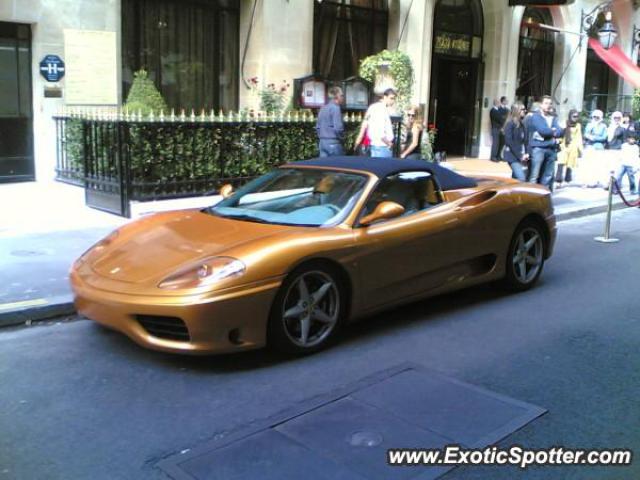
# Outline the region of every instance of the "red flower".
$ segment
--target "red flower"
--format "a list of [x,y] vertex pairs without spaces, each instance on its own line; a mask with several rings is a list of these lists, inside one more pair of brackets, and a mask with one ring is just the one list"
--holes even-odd
[[430,130],[434,130],[436,129],[436,125],[432,123],[428,125],[428,129]]

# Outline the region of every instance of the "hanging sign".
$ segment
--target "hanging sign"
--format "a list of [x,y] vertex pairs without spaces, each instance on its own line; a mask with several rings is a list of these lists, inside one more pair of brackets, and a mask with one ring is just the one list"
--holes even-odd
[[434,41],[434,53],[469,57],[471,52],[471,38],[469,35],[445,32],[437,32]]

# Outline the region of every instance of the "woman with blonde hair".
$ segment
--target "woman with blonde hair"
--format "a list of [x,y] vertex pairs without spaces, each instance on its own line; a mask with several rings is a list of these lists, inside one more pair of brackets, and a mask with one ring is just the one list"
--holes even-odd
[[416,106],[411,106],[406,113],[406,123],[405,121],[406,135],[405,140],[402,147],[400,158],[419,159],[422,157],[421,152],[421,143],[424,126],[420,107]]

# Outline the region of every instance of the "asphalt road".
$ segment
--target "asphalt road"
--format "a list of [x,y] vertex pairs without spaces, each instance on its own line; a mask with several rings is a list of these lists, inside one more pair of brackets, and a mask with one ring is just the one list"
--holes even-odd
[[535,449],[560,445],[577,448],[632,448],[637,456],[632,467],[538,467],[523,471],[508,467],[465,467],[452,470],[444,479],[560,478],[565,479],[640,479],[640,303],[638,292],[640,269],[640,211],[634,209],[614,214],[614,233],[622,242],[605,246],[592,240],[602,231],[603,215],[563,222],[554,258],[547,264],[538,288],[523,294],[507,294],[489,285],[414,304],[367,320],[348,328],[344,337],[333,349],[303,359],[283,359],[265,351],[223,357],[189,358],[147,352],[120,335],[85,321],[54,323],[47,326],[0,330],[0,479],[167,479],[155,466],[159,460],[276,413],[312,397],[357,380],[369,374],[410,361],[458,379],[549,409],[548,413],[501,442],[502,447],[518,444]]

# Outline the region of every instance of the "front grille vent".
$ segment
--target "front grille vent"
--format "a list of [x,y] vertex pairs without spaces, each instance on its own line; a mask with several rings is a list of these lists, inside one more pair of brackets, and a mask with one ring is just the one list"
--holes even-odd
[[190,336],[188,330],[183,320],[176,317],[145,315],[137,315],[136,318],[143,328],[151,335],[159,338],[180,341],[190,341]]

